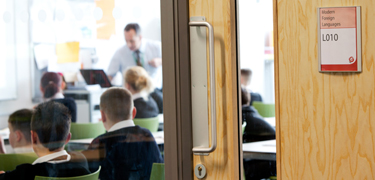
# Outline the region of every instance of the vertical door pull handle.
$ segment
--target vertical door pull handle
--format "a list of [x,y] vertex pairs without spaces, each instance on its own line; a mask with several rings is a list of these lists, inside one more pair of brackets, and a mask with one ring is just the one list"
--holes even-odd
[[190,21],[188,26],[206,26],[208,29],[209,50],[210,72],[210,88],[211,118],[211,146],[209,147],[193,147],[192,151],[194,152],[192,153],[209,153],[213,152],[216,148],[217,144],[217,140],[216,121],[216,102],[215,97],[216,99],[215,84],[215,68],[214,47],[214,33],[213,26],[209,23],[205,21]]

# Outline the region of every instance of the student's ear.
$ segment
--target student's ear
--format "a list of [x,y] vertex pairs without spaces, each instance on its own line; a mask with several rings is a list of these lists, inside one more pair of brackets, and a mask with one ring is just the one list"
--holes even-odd
[[71,138],[71,134],[70,131],[65,142],[66,145],[70,140]]
[[40,90],[42,93],[43,94],[44,94],[44,90],[42,86],[40,84]]
[[31,132],[31,141],[33,145],[35,144],[36,145],[38,141],[38,136],[36,132],[32,131]]
[[134,119],[136,115],[137,111],[135,107],[133,107],[132,114],[132,119]]
[[64,90],[65,90],[66,84],[63,80],[61,83],[61,89]]
[[16,130],[15,132],[16,136],[16,141],[19,142],[21,141],[23,135],[21,131],[20,130]]
[[103,124],[104,123],[107,121],[105,113],[101,110],[100,111]]
[[125,85],[124,85],[127,90],[129,90],[129,86],[130,87],[128,83],[125,82]]

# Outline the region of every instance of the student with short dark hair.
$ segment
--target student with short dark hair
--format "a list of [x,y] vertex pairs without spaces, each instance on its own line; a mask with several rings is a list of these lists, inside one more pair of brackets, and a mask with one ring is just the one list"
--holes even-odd
[[31,164],[24,164],[17,166],[15,170],[0,174],[0,180],[13,180],[17,179],[28,180],[34,180],[35,176],[60,177],[71,177],[85,175],[90,173],[87,166],[87,162],[70,162],[71,156],[64,149],[65,144],[69,141],[71,136],[70,131],[71,116],[69,110],[64,105],[50,100],[49,102],[43,103],[37,106],[31,120],[31,141],[34,152],[40,157]]
[[88,159],[90,167],[94,170],[101,166],[100,179],[105,180],[135,179],[146,180],[150,179],[151,168],[153,163],[162,163],[163,161],[159,149],[151,132],[147,129],[134,125],[133,119],[136,114],[136,110],[133,106],[132,94],[127,90],[123,88],[110,88],[103,93],[100,99],[100,109],[102,117],[102,121],[107,133],[101,135],[94,139],[87,150],[82,152]]
[[250,91],[250,98],[251,96],[250,105],[254,104],[253,103],[253,101],[263,102],[262,97],[259,93],[256,93],[251,91],[247,89],[246,89],[250,84],[252,76],[252,70],[248,69],[241,69],[241,86],[247,90],[248,91]]
[[[9,116],[8,122],[9,132],[10,130],[9,138],[9,142],[13,149],[15,153],[26,153],[33,152],[33,149],[31,143],[31,138],[30,127],[31,119],[33,112],[32,110],[28,109],[23,109],[16,111]],[[2,154],[6,153],[5,151],[4,144],[2,140],[0,140],[0,154]]]

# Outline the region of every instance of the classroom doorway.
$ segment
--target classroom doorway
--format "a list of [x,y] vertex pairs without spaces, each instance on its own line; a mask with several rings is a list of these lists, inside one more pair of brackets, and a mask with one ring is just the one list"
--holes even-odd
[[244,178],[258,180],[263,179],[276,179],[276,133],[275,110],[274,52],[273,25],[273,0],[237,0],[237,35],[239,67],[239,74],[241,99],[241,109],[240,113],[242,118],[239,120],[242,124],[242,141]]

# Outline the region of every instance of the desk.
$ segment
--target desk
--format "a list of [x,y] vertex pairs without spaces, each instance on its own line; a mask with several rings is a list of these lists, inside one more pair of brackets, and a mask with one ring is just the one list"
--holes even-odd
[[268,141],[263,141],[248,143],[243,143],[243,158],[246,159],[268,160],[270,160],[276,161],[276,140],[266,140]]
[[95,90],[64,90],[63,94],[64,94],[65,97],[70,97],[74,99],[76,103],[77,107],[77,123],[87,123],[91,122],[94,123],[99,122],[100,117],[101,118],[99,106],[100,102],[100,97],[102,93],[106,90],[108,89],[105,88],[101,88],[103,89]]
[[163,131],[164,129],[164,118],[163,114],[159,114],[158,116],[159,118],[159,122],[158,131]]
[[[88,147],[91,143],[94,138],[86,138],[88,139],[83,139],[71,140],[68,142],[69,150],[81,150],[88,149]],[[164,145],[164,131],[160,131],[158,132],[152,133],[154,137],[157,144],[160,145]]]
[[9,128],[5,128],[1,130],[0,131],[0,137],[1,135],[4,140],[8,140],[10,132],[9,133]]

